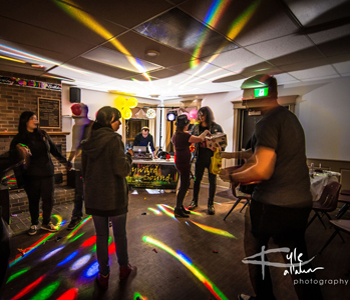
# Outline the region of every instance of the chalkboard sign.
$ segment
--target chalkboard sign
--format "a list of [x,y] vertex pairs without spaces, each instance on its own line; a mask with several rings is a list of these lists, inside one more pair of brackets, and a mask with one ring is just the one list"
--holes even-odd
[[38,98],[38,117],[39,123],[41,128],[56,128],[60,129],[61,127],[61,119],[60,100],[58,99],[52,99]]

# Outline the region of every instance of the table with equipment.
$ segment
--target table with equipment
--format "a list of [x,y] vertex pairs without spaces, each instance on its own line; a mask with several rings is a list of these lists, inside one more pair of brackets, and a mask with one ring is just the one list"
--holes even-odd
[[178,172],[175,167],[173,156],[169,159],[133,159],[133,163],[132,168],[130,174],[126,178],[129,186],[133,188],[154,189],[176,189],[179,177]]

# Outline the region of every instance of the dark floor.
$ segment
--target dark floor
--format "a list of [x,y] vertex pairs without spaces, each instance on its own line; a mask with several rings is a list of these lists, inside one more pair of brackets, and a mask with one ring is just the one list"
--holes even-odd
[[[37,235],[29,236],[25,231],[30,224],[27,212],[12,217],[11,259],[8,282],[2,289],[4,299],[66,299],[114,299],[183,300],[236,299],[239,293],[254,294],[250,283],[247,265],[241,262],[245,256],[243,247],[244,225],[244,213],[238,212],[243,205],[239,204],[225,222],[223,218],[234,202],[231,199],[216,197],[216,214],[212,216],[207,215],[206,202],[208,195],[208,188],[204,185],[201,190],[200,205],[197,210],[199,214],[193,215],[188,219],[174,219],[171,214],[175,201],[175,193],[150,194],[144,190],[138,190],[138,194],[130,195],[127,229],[130,263],[138,267],[137,275],[131,278],[124,284],[120,286],[118,279],[119,272],[115,254],[110,255],[111,272],[109,289],[105,292],[99,290],[94,279],[96,256],[93,243],[89,243],[88,239],[94,236],[93,220],[89,219],[73,235],[69,236],[70,232],[66,230],[66,222],[58,233],[52,234],[39,230]],[[337,236],[324,252],[313,260],[313,268],[323,266],[324,270],[314,272],[318,280],[332,280],[321,286],[322,291],[326,300],[350,299],[350,285],[340,284],[339,280],[350,280],[350,276],[346,274],[350,267],[350,236],[343,235],[345,244]],[[333,232],[333,228],[325,230],[319,221],[315,220],[306,232],[310,257],[315,256]],[[273,277],[276,299],[291,300],[296,299],[292,281],[289,276],[283,276],[283,268],[270,268]],[[65,221],[69,222],[72,204],[55,206],[53,213],[60,216]],[[227,236],[205,230],[201,225],[209,226],[231,234]],[[281,254],[276,254],[268,259],[282,262]],[[74,253],[75,257],[63,264],[63,259]],[[185,205],[190,204],[191,190],[185,201]],[[57,250],[52,256],[47,256],[52,250]],[[23,250],[27,253],[23,257],[19,252]],[[349,212],[342,218],[350,219]],[[48,240],[38,243],[44,236]],[[156,205],[163,204],[163,211]],[[160,209],[161,213],[157,214],[153,211]],[[60,218],[56,216],[55,223]],[[183,254],[187,259],[179,255]]]

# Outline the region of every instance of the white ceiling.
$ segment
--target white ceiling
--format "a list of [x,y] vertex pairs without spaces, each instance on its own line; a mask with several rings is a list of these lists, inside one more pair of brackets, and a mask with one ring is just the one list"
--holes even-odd
[[[163,100],[175,99],[182,95],[199,95],[237,90],[245,78],[261,73],[275,74],[280,84],[350,76],[350,0],[258,0],[254,1],[214,0],[72,0],[61,1],[57,0],[16,1],[0,0],[0,72],[14,72],[26,75],[64,77],[71,81],[61,81],[73,86],[101,91],[117,90],[126,93],[133,93],[141,97]],[[147,49],[159,51],[159,56],[151,57],[146,54]],[[32,64],[41,65],[40,69]]]

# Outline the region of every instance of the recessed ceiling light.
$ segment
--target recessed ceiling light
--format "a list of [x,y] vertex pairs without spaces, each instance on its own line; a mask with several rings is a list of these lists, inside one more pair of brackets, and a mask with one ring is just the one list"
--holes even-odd
[[155,57],[160,55],[160,52],[159,52],[155,50],[147,50],[146,52],[146,56],[147,55],[151,57]]

